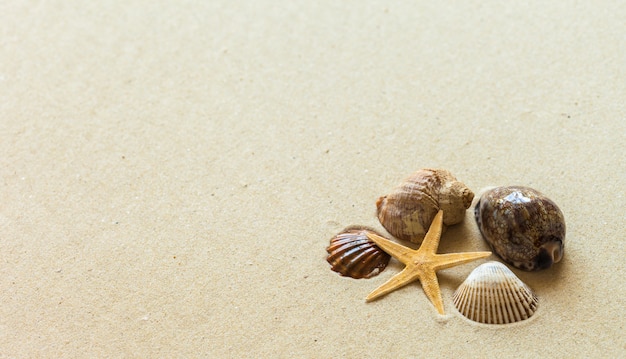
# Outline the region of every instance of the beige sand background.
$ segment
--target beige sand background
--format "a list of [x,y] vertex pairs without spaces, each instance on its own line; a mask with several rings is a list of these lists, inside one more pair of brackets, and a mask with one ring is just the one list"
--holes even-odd
[[[402,4],[368,1],[114,1],[74,3],[63,1],[11,1],[0,4],[0,358],[115,357],[309,357],[313,358],[498,356],[505,357],[616,357],[626,355],[624,256],[626,116],[626,5],[617,1],[508,2],[490,1],[422,1]],[[461,318],[452,305],[452,292],[482,260],[439,272],[446,315],[438,316],[417,282],[366,305],[364,296],[403,268],[395,261],[377,278],[356,281],[337,276],[325,261],[327,241],[346,225],[361,224],[381,228],[375,216],[375,200],[413,171],[423,167],[447,168],[476,192],[488,185],[523,184],[542,190],[560,205],[568,223],[565,259],[553,269],[538,273],[515,272],[540,295],[540,309],[530,321],[503,327],[478,325]],[[440,253],[487,249],[468,210],[465,222],[449,229],[442,238]]]

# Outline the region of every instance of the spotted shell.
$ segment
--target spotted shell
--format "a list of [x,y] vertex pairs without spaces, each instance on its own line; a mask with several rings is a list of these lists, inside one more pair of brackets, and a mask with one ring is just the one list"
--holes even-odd
[[349,227],[332,238],[327,249],[328,255],[327,260],[330,264],[333,271],[337,272],[341,275],[351,277],[356,279],[365,278],[369,278],[378,274],[385,269],[390,259],[390,255],[383,251],[372,241],[367,236],[368,232],[380,235],[379,233],[370,229],[361,227]]
[[448,225],[452,225],[460,222],[464,219],[466,210],[471,204],[474,194],[469,188],[455,178],[449,171],[441,169],[421,169],[412,174],[388,195],[380,197],[376,203],[378,220],[390,234],[397,238],[417,243],[421,243],[432,221],[439,210],[444,210],[443,229]]
[[505,324],[517,322],[530,318],[538,308],[538,298],[530,288],[525,284],[508,268],[503,263],[492,261],[483,264],[476,268],[458,288],[455,292],[453,298],[454,305],[462,315],[473,321],[488,324]]
[[475,206],[475,217],[480,231],[495,253],[508,263],[518,268],[529,271],[545,269],[560,261],[563,255],[565,234],[566,227],[563,214],[556,204],[540,192],[528,187],[517,186],[497,187],[484,193]]

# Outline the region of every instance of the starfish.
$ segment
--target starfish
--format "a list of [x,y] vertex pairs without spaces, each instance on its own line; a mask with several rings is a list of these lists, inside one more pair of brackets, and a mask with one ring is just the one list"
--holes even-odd
[[368,237],[387,253],[406,265],[404,269],[368,295],[366,301],[371,301],[419,279],[427,296],[440,314],[444,315],[443,303],[440,289],[436,274],[438,270],[448,268],[489,256],[492,252],[475,252],[440,254],[436,254],[438,247],[442,230],[443,211],[441,209],[435,217],[419,249],[415,250],[396,243],[372,233],[367,233]]

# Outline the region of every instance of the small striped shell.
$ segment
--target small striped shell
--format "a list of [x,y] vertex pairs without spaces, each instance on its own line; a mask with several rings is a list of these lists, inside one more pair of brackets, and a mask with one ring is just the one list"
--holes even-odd
[[488,324],[505,324],[517,322],[527,319],[535,313],[538,305],[538,299],[534,292],[515,275],[510,269],[500,262],[491,261],[481,265],[475,269],[459,287],[454,294],[453,301],[455,306],[461,314],[473,321]]
[[390,259],[390,255],[383,251],[372,241],[367,236],[368,232],[380,234],[370,229],[361,227],[349,227],[332,238],[327,249],[328,255],[327,260],[330,264],[333,271],[337,272],[341,275],[351,277],[356,279],[365,278],[369,278],[378,274],[385,269]]

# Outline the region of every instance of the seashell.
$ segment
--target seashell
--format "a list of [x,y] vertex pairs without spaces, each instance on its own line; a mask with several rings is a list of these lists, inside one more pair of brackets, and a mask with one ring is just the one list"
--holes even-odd
[[497,187],[484,193],[475,206],[475,217],[479,228],[484,238],[492,248],[494,252],[506,262],[518,268],[529,271],[545,269],[560,261],[563,255],[564,249],[563,245],[566,227],[563,214],[554,202],[541,193],[531,188],[520,186],[510,186],[508,187]]
[[389,233],[398,238],[416,243],[421,243],[435,216],[440,209],[444,211],[443,220],[443,231],[447,225],[452,225],[460,222],[464,219],[466,210],[471,204],[474,194],[469,188],[455,178],[449,171],[440,169],[422,169],[415,172],[389,194],[378,199],[377,204],[377,215],[380,222]]
[[385,269],[390,259],[390,255],[383,251],[372,241],[367,236],[368,232],[380,235],[377,231],[362,227],[348,227],[331,239],[329,247],[327,249],[328,255],[327,260],[331,265],[331,269],[343,276],[348,276],[356,279],[365,278],[369,278],[378,274]]
[[453,300],[455,306],[462,315],[473,321],[488,324],[505,324],[517,322],[530,318],[537,310],[538,298],[530,288],[525,284],[508,268],[503,263],[492,261],[483,264],[474,269],[467,278],[454,293]]

